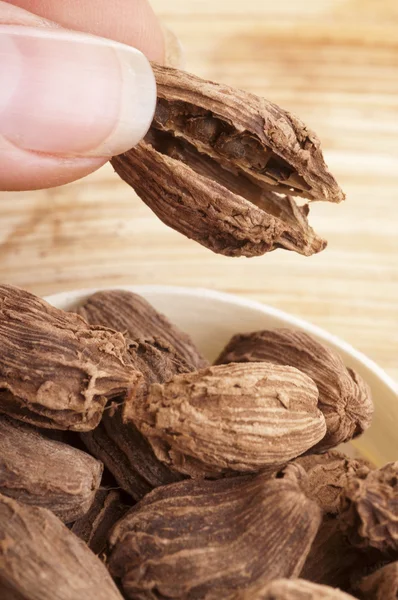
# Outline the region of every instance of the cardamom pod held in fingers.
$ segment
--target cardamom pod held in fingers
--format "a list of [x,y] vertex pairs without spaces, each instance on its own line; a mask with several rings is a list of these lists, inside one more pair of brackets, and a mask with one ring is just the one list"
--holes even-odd
[[34,428],[0,414],[0,493],[14,498],[21,502],[49,509],[65,523],[70,523],[83,516],[89,509],[100,484],[103,467],[102,463],[86,453],[64,443],[50,439]]
[[280,478],[270,480],[262,474],[257,476],[241,476],[213,481],[191,480],[159,488],[150,493],[119,522],[111,533],[109,567],[111,573],[120,583],[126,599],[152,600],[170,598],[177,600],[216,600],[233,597],[236,590],[263,584],[276,578],[297,576],[307,555],[320,522],[320,509],[301,491],[295,468]]
[[126,360],[127,346],[122,334],[97,326],[90,326],[80,316],[57,309],[32,294],[11,286],[0,285],[0,412],[40,427],[66,430],[87,431],[96,427],[108,400],[117,397],[129,397],[143,378]]
[[189,335],[182,331],[169,321],[164,315],[159,312],[143,297],[127,290],[116,290],[99,291],[91,295],[74,310],[92,325],[99,325],[113,329],[124,334],[130,343],[143,338],[156,338],[168,343],[193,369],[204,368],[208,363],[196,347]]
[[176,376],[169,382],[162,385],[153,383],[146,396],[137,396],[134,402],[129,403],[127,417],[131,418],[137,427],[149,441],[157,457],[175,471],[194,477],[217,477],[238,472],[257,472],[266,468],[282,465],[306,451],[324,436],[326,428],[324,417],[317,407],[318,391],[313,381],[307,376],[296,369],[265,363],[216,365],[200,371]]
[[316,451],[325,451],[360,435],[370,426],[373,414],[373,406],[370,389],[360,376],[351,369],[347,369],[339,355],[302,331],[290,329],[277,329],[234,335],[217,360],[215,364],[227,364],[231,362],[255,362],[266,361],[281,365],[289,365],[298,369],[309,376],[317,385],[319,392],[319,407],[325,417],[327,428],[326,436],[312,449]]
[[151,128],[144,141],[134,148],[112,160],[116,172],[128,183],[163,222],[215,252],[231,256],[256,256],[280,247],[310,255],[323,249],[327,244],[314,233],[307,222],[308,206],[298,207],[291,196],[301,196],[313,200],[342,201],[344,195],[325,165],[317,137],[299,119],[270,102],[246,92],[204,80],[179,70],[154,64],[153,68],[157,82],[158,104]]
[[113,475],[120,486],[136,500],[139,500],[153,488],[180,480],[182,476],[173,471],[156,457],[150,444],[136,427],[129,416],[130,410],[130,405],[143,400],[147,393],[148,386],[154,383],[161,383],[169,381],[176,374],[188,373],[192,369],[172,347],[158,339],[142,339],[136,342],[129,342],[129,359],[134,368],[143,374],[145,384],[139,388],[134,399],[119,403],[113,408],[104,412],[101,422],[95,430],[81,434],[83,441],[91,453],[102,461]]
[[0,599],[5,600],[73,600],[81,599],[88,600],[123,600],[104,564],[91,551],[86,544],[72,533],[53,513],[48,510],[19,503],[13,499],[0,495]]

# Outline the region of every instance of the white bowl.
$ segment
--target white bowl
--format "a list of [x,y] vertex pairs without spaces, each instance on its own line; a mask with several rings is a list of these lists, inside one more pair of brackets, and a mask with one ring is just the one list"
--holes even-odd
[[[142,295],[158,310],[166,315],[172,322],[191,335],[198,347],[209,360],[214,360],[233,334],[258,330],[282,327],[291,327],[305,331],[339,352],[347,366],[354,368],[371,386],[375,408],[375,416],[371,427],[363,436],[351,443],[359,453],[378,465],[398,459],[398,386],[382,369],[365,356],[340,339],[309,323],[269,306],[224,293],[203,289],[160,286],[117,286],[118,288],[132,291]],[[62,293],[47,297],[46,300],[56,307],[69,310],[97,290],[93,289]]]

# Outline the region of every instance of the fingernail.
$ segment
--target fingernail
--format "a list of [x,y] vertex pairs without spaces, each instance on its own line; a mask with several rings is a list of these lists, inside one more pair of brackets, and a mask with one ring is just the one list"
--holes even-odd
[[145,135],[152,121],[156,102],[156,84],[149,62],[141,52],[131,47],[109,40],[61,29],[40,29],[22,26],[0,25],[0,135],[19,148],[43,153],[68,156],[111,156],[122,153],[137,144]]

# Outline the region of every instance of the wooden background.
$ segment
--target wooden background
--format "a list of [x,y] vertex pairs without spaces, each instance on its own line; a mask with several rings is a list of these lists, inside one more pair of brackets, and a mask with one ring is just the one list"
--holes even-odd
[[57,189],[19,194],[0,194],[0,280],[43,294],[83,287],[134,283],[187,285],[221,289],[268,303],[307,319],[344,338],[372,358],[398,380],[398,2],[392,0],[153,0],[153,5],[166,24],[176,32],[185,46],[187,67],[195,73],[261,94],[295,112],[320,135],[329,165],[348,195],[345,205],[313,204],[311,221],[318,233],[329,240],[329,248],[320,255],[307,259],[281,250],[257,259],[233,259],[217,256],[165,227],[114,174],[109,166],[83,181]]

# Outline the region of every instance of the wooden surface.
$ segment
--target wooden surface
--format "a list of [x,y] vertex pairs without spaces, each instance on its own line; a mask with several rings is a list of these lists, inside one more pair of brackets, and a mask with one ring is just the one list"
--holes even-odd
[[188,285],[215,288],[260,300],[305,318],[344,338],[384,367],[389,374],[398,379],[398,5],[396,0],[197,0],[153,0],[155,9],[178,35],[185,46],[187,67],[199,75],[238,86],[265,96],[297,114],[320,135],[329,165],[348,195],[345,205],[314,204],[311,221],[318,233],[329,240],[329,247],[320,255],[307,259],[282,250],[256,259],[233,259],[217,256],[162,225],[108,166],[89,178],[72,185],[47,191],[0,195],[0,280],[43,294],[75,288],[133,283]]

